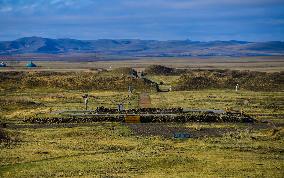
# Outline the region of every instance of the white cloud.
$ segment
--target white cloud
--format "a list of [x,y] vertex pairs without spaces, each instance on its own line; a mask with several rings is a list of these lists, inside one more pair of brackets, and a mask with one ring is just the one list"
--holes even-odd
[[75,4],[77,2],[73,0],[53,0],[49,2],[50,5],[54,5],[65,6],[71,6]]
[[225,6],[255,6],[276,5],[284,5],[284,1],[282,0],[146,0],[140,1],[142,0],[136,1],[131,0],[133,1],[131,1],[127,0],[122,2],[125,6],[145,8],[149,7],[150,8],[159,8],[180,9],[186,9],[203,8],[207,8]]
[[12,7],[8,6],[0,8],[0,12],[6,13],[9,12],[10,12],[14,9]]
[[64,0],[51,0],[50,3],[51,4],[55,4],[64,2]]

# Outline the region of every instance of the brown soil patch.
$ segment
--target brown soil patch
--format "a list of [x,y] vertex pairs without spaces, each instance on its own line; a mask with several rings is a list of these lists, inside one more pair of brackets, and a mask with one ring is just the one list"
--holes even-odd
[[[124,125],[129,127],[133,133],[134,135],[141,136],[159,136],[167,138],[174,138],[174,134],[177,133],[189,133],[191,138],[213,137],[218,137],[230,132],[235,132],[241,130],[254,130],[273,129],[270,124],[260,123],[243,123],[239,125],[237,123],[235,126],[237,127],[234,127],[234,125],[227,127],[217,128],[211,127],[213,128],[205,127],[189,128],[185,127],[185,125],[181,123],[131,123],[133,124],[128,123],[124,123]],[[283,124],[276,124],[276,127],[283,127]]]
[[196,129],[184,127],[186,126],[182,124],[168,123],[141,123],[137,124],[124,124],[127,126],[132,130],[133,134],[140,136],[161,136],[167,138],[174,138],[174,134],[177,133],[189,133],[191,138],[208,137],[214,137],[221,136],[227,132],[236,131],[236,129],[232,128],[202,128]]

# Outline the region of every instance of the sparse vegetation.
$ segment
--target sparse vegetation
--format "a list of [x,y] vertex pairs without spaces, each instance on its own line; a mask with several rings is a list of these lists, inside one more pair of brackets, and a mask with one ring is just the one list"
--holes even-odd
[[12,89],[18,87],[23,89],[28,88],[56,88],[74,90],[126,90],[128,87],[128,85],[131,85],[137,89],[145,89],[150,88],[144,84],[143,80],[135,80],[130,77],[126,70],[118,70],[108,72],[95,73],[91,72],[79,72],[81,73],[69,72],[66,73],[58,72],[1,72],[0,75],[1,81],[0,86],[1,88]]
[[242,89],[254,91],[279,91],[283,90],[284,72],[274,73],[257,72],[249,71],[239,71],[217,70],[212,71],[202,70],[199,71],[189,71],[185,74],[181,76],[177,83],[175,87],[176,90],[180,90],[203,89],[211,88],[220,89],[233,89],[238,83]]
[[[258,73],[226,71],[188,70],[181,73],[170,73],[166,76],[154,74],[146,76],[157,82],[163,81],[163,85],[172,85],[177,90],[170,92],[157,92],[142,80],[128,78],[129,68],[124,68],[111,71],[67,73],[53,72],[0,72],[0,117],[1,121],[0,136],[0,177],[66,177],[70,176],[99,177],[224,177],[283,177],[283,117],[284,113],[282,84],[281,83],[282,73]],[[261,122],[255,124],[241,123],[153,123],[131,124],[116,122],[103,122],[65,123],[61,122],[37,123],[23,122],[24,118],[34,118],[39,117],[52,119],[50,113],[60,110],[84,110],[82,95],[86,93],[96,97],[89,100],[89,109],[95,109],[102,106],[113,109],[117,108],[117,103],[124,101],[125,109],[134,109],[138,107],[139,94],[144,90],[148,90],[151,100],[151,107],[163,108],[218,109],[234,111],[240,111],[253,117]],[[213,79],[214,83],[203,82],[203,87],[193,88],[192,85],[201,85],[191,79],[198,76]],[[229,87],[218,85],[232,80],[238,81],[241,87],[239,91],[235,93],[233,84]],[[184,140],[172,138],[175,132],[187,132],[191,134],[191,138]],[[128,97],[127,84],[132,84],[134,90],[130,100],[123,101]],[[266,78],[265,86],[261,88],[256,82]],[[248,82],[257,84],[258,90],[252,89]],[[267,87],[275,86],[275,90],[267,91]],[[223,73],[220,78],[218,73]]]
[[[282,91],[284,87],[283,83],[284,79],[284,73],[282,72],[269,73],[263,72],[248,71],[226,70],[194,70],[176,69],[162,66],[158,65],[153,65],[146,69],[147,73],[159,84],[164,85],[164,80],[169,85],[173,85],[175,90],[185,90],[208,89],[233,89],[238,83],[241,89],[256,91]],[[176,79],[174,80],[168,80],[170,74],[170,79]],[[160,77],[154,77],[158,75]]]
[[183,70],[178,70],[173,68],[160,65],[154,65],[147,67],[145,71],[146,74],[151,75],[172,75],[177,74],[183,72]]

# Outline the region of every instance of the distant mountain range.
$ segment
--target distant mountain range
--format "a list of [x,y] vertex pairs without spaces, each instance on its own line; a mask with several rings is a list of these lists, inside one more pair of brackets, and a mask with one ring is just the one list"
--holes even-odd
[[132,56],[141,57],[169,57],[192,56],[259,56],[280,55],[284,55],[284,42],[280,41],[260,42],[253,42],[230,40],[232,41],[215,41],[205,42],[186,40],[175,40],[165,41],[149,40],[129,39],[113,40],[109,39],[89,40],[63,39],[54,39],[38,37],[26,37],[11,41],[4,41],[0,42],[0,55],[5,56],[9,55],[28,54],[61,54],[88,53],[102,55]]

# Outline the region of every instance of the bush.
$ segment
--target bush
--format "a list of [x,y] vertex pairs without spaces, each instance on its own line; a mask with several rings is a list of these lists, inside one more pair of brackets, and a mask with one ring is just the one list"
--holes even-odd
[[226,70],[222,71],[194,70],[196,71],[189,71],[185,74],[181,76],[176,85],[174,90],[205,89],[211,88],[220,89],[234,89],[237,83],[241,87],[239,88],[243,89],[255,91],[282,91],[284,82],[284,77],[283,72],[279,73],[270,73],[250,71],[230,71]]
[[147,74],[154,75],[176,75],[181,73],[185,70],[180,70],[173,68],[168,67],[160,65],[152,65],[145,69],[145,73]]
[[58,72],[17,72],[19,73],[11,72],[4,72],[0,73],[0,78],[3,78],[3,81],[0,81],[0,87],[7,88],[12,87],[24,89],[29,88],[40,88],[44,87],[49,88],[58,88],[76,90],[116,90],[120,91],[122,90],[127,91],[129,85],[133,86],[137,90],[147,90],[151,87],[142,80],[144,79],[132,79],[128,73],[130,68],[121,68],[113,71],[107,72],[105,71],[101,73],[85,72],[81,72],[77,73],[73,72],[62,73]]

